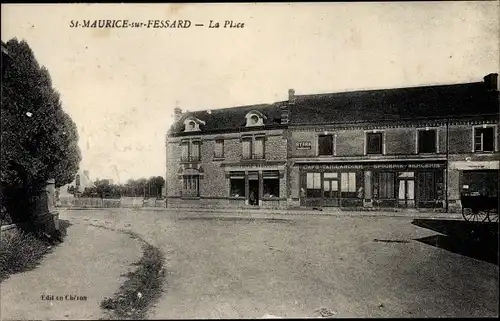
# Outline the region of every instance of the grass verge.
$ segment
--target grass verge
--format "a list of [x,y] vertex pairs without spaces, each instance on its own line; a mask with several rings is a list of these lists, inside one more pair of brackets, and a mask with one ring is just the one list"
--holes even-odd
[[[53,246],[59,244],[29,232],[23,231],[17,231],[10,233],[4,233],[0,240],[0,284],[11,275],[31,270],[38,266],[44,256],[53,250]],[[60,220],[60,228],[62,237],[66,236],[66,230],[71,224],[65,220]]]
[[132,232],[121,232],[131,235],[131,237],[140,240],[143,244],[143,255],[139,262],[135,263],[138,267],[134,272],[130,272],[126,274],[127,279],[115,294],[113,298],[105,298],[101,303],[101,308],[109,311],[108,316],[112,319],[144,319],[149,308],[160,296],[163,290],[162,288],[163,280],[165,275],[163,266],[164,262],[164,258],[162,252],[157,248],[149,244],[136,234]]

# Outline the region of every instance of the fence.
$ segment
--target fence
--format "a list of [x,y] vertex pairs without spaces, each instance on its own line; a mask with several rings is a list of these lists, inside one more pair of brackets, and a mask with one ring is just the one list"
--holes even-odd
[[92,208],[126,208],[149,207],[166,207],[165,200],[158,200],[154,198],[148,199],[141,197],[124,197],[117,199],[86,198],[65,197],[61,197],[57,203],[57,207],[63,207]]

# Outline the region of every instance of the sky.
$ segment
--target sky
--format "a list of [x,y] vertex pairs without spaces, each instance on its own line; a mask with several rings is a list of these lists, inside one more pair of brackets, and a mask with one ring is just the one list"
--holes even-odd
[[[165,135],[173,120],[173,110],[176,106],[189,111],[221,108],[286,100],[288,89],[293,88],[297,95],[365,89],[372,89],[482,81],[483,76],[500,70],[500,9],[498,1],[444,2],[399,2],[233,4],[1,4],[1,38],[4,42],[14,37],[28,42],[40,64],[48,68],[55,88],[60,92],[63,108],[77,124],[82,155],[81,169],[89,171],[92,179],[109,178],[122,183],[131,178],[165,175]],[[70,28],[71,22],[95,19],[126,19],[147,24],[149,20],[191,20],[191,28]],[[226,20],[244,24],[243,28],[222,28]],[[221,28],[208,28],[211,20],[220,23]]]

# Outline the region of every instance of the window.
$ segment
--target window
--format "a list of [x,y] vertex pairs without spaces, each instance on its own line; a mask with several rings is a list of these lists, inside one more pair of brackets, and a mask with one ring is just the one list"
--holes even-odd
[[233,197],[245,197],[245,173],[240,173],[236,172],[231,174],[230,179],[230,196]]
[[217,158],[223,158],[224,156],[224,140],[216,140],[215,144],[215,148],[214,157]]
[[475,128],[474,133],[474,141],[475,151],[478,152],[490,152],[494,151],[494,128],[492,127],[488,127],[484,128]]
[[277,197],[279,197],[280,193],[279,188],[280,190],[279,177],[279,172],[276,172],[270,171],[268,172],[263,172],[263,196],[266,197],[272,198]]
[[253,125],[257,124],[259,120],[258,116],[256,115],[252,115],[250,118],[250,124]]
[[341,197],[344,198],[355,198],[356,196],[356,173],[352,172],[350,173],[341,173]]
[[184,161],[199,161],[200,159],[200,141],[183,141],[181,144],[181,160]]
[[318,149],[319,155],[333,155],[333,135],[322,135],[318,136]]
[[317,198],[321,197],[321,173],[307,173],[306,181],[306,197],[310,197]]
[[187,176],[183,176],[183,197],[199,197],[199,176],[197,175],[185,175]]
[[395,174],[391,172],[381,172],[379,175],[380,184],[379,187],[379,197],[382,199],[393,199],[395,198],[394,191],[395,178]]
[[382,143],[383,145],[382,138],[382,133],[367,133],[366,136],[366,153],[369,154],[382,154]]
[[436,153],[437,150],[436,145],[437,131],[435,130],[419,130],[418,133],[418,153]]
[[242,158],[245,159],[263,159],[264,157],[264,137],[256,137],[250,136],[252,137],[244,137],[242,141]]

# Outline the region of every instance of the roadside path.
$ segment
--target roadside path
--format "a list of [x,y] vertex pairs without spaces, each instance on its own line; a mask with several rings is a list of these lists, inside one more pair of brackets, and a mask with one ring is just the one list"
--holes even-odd
[[[140,259],[143,253],[139,242],[124,234],[76,222],[71,222],[64,242],[58,246],[44,258],[38,267],[31,271],[13,275],[0,284],[1,320],[18,320],[35,319],[39,320],[68,319],[98,319],[104,316],[104,312],[100,307],[100,302],[106,297],[112,297],[126,278],[121,276],[135,268],[132,264]],[[44,300],[48,296],[49,300]]]

